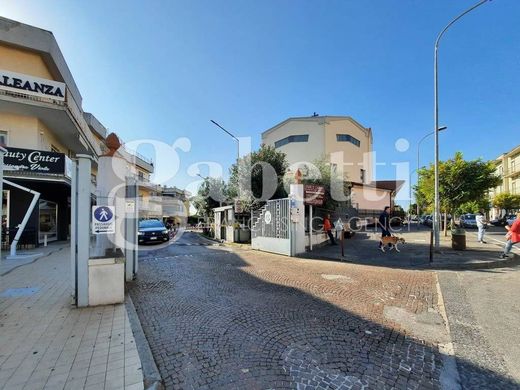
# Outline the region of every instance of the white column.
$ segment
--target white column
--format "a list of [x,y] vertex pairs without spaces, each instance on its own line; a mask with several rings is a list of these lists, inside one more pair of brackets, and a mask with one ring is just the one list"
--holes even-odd
[[[3,162],[4,154],[6,151],[4,148],[0,146],[0,200],[3,206]],[[2,260],[2,259],[0,254],[0,265]],[[0,241],[2,232],[0,230]]]
[[125,218],[126,196],[125,191],[126,187],[127,167],[127,163],[123,158],[116,156],[100,156],[98,160],[98,165],[97,188],[96,192],[97,196],[97,206],[115,206],[115,234],[99,235],[96,236],[96,254],[104,257],[106,249],[125,248]]
[[77,160],[76,182],[77,194],[76,202],[72,211],[73,215],[75,214],[75,224],[76,262],[77,287],[76,296],[76,302],[78,307],[85,307],[89,305],[88,297],[89,295],[89,286],[88,282],[89,276],[88,268],[89,254],[90,221],[91,207],[91,156],[81,154],[76,156]]
[[291,256],[295,256],[297,254],[305,252],[305,240],[304,199],[304,190],[302,184],[290,184],[290,208],[298,210],[297,212],[299,215],[298,221],[294,222],[291,221]]

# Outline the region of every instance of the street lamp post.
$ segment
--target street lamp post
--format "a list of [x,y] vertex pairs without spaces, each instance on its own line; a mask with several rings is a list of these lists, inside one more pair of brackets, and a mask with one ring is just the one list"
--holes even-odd
[[240,143],[238,138],[215,121],[214,120],[210,120],[211,122],[222,130],[234,139],[237,143],[237,166],[238,168],[239,158],[239,150],[240,152],[239,145]]
[[[422,137],[419,141],[417,145],[417,168],[411,173],[416,172],[417,172],[417,181],[418,183],[418,178],[420,166],[420,146],[423,141],[427,138],[432,135],[434,135],[435,131],[428,133]],[[447,126],[443,126],[438,128],[439,132],[447,129]],[[417,207],[417,216],[419,216],[419,206],[418,201],[416,205]],[[410,178],[410,184],[411,182],[411,176]],[[410,197],[411,199],[411,194]]]
[[435,192],[434,215],[433,222],[435,251],[438,251],[440,247],[440,211],[439,188],[439,159],[438,124],[439,120],[438,105],[438,48],[440,40],[446,31],[457,21],[465,15],[475,9],[490,0],[482,0],[465,11],[449,22],[443,30],[438,34],[434,47],[434,113],[435,155]]

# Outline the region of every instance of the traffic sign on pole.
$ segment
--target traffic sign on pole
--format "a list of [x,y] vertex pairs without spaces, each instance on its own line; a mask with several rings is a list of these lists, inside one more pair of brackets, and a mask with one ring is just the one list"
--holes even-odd
[[92,206],[92,233],[97,235],[102,234],[111,234],[115,233],[115,210],[114,206]]

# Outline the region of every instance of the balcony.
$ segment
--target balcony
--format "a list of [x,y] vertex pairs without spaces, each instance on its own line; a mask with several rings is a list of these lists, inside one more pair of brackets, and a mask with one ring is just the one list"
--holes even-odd
[[508,169],[506,171],[505,169],[503,174],[504,178],[511,178],[516,177],[520,175],[520,167],[512,166]]
[[0,90],[0,113],[7,113],[35,117],[42,121],[57,137],[67,148],[77,153],[84,153],[92,155],[96,158],[101,152],[98,144],[91,132],[83,116],[82,111],[75,101],[71,92],[67,89],[65,101],[57,101],[49,98],[29,95],[19,92],[14,92],[6,90]]

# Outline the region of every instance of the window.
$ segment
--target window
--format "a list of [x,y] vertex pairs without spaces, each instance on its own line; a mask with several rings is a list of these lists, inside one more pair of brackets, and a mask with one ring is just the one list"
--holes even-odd
[[275,148],[278,148],[284,145],[295,142],[308,142],[309,135],[292,135],[275,142]]
[[359,147],[360,147],[360,141],[354,137],[348,134],[337,134],[337,142],[349,142]]
[[514,173],[515,171],[515,160],[512,160],[511,163],[511,173]]
[[8,145],[8,132],[6,131],[0,131],[0,145]]
[[360,177],[361,183],[365,183],[365,173],[366,173],[365,169],[360,169]]
[[144,180],[144,173],[142,171],[138,171],[138,176],[139,180]]

